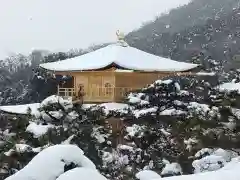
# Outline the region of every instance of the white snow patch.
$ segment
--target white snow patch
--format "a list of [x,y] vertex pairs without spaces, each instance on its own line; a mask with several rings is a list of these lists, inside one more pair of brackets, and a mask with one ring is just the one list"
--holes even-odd
[[127,98],[129,103],[131,104],[135,104],[146,105],[150,103],[146,100],[140,99],[146,95],[143,93],[130,93]]
[[102,107],[105,113],[105,114],[109,114],[110,111],[115,111],[126,112],[126,111],[129,107],[129,105],[128,104],[120,103],[104,103],[97,106]]
[[81,149],[74,145],[56,145],[47,148],[42,151],[38,154],[22,169],[13,175],[5,179],[6,180],[24,180],[28,179],[41,180],[54,180],[62,174],[64,173],[64,166],[73,163],[80,167],[84,167],[95,170],[96,168],[94,164],[86,157]]
[[127,72],[131,73],[135,71],[134,70],[130,70],[122,69],[116,69],[115,72]]
[[156,113],[158,108],[156,107],[151,107],[153,108],[149,108],[138,110],[134,110],[134,112],[133,112],[136,118],[138,118],[147,114],[155,114]]
[[166,136],[170,136],[172,134],[168,132],[164,129],[162,128],[161,128],[160,131]]
[[187,108],[191,110],[194,110],[195,112],[205,114],[210,111],[209,105],[205,104],[200,104],[196,102],[190,102],[188,107]]
[[27,126],[26,131],[27,132],[32,133],[34,137],[34,138],[38,138],[44,135],[48,132],[48,130],[54,127],[53,125],[49,124],[46,125],[38,124],[34,122],[29,122],[31,123]]
[[165,80],[159,80],[155,81],[155,84],[159,85],[162,84],[169,84],[173,82],[173,80],[169,79]]
[[71,98],[65,99],[61,97],[56,95],[51,95],[53,96],[50,96],[43,100],[40,105],[41,108],[52,104],[59,103],[63,106],[65,110],[69,109],[73,107],[72,100]]
[[232,111],[233,115],[235,115],[238,120],[240,120],[240,109],[235,108],[231,108],[231,113]]
[[184,144],[186,145],[186,149],[190,151],[192,150],[192,146],[198,143],[198,140],[195,138],[190,138],[188,139],[184,139]]
[[93,131],[91,135],[92,137],[96,138],[96,140],[100,143],[102,143],[106,141],[106,138],[109,136],[106,134],[102,134],[99,132],[99,128],[93,128]]
[[6,112],[16,114],[21,114],[25,115],[28,114],[28,110],[30,107],[31,111],[31,115],[38,116],[39,114],[38,107],[39,109],[40,105],[39,103],[34,103],[32,104],[15,105],[1,106],[0,105],[0,110]]
[[166,165],[163,169],[161,173],[161,175],[173,175],[182,174],[182,170],[180,165],[177,163],[172,163],[170,164],[166,164]]
[[62,144],[71,144],[71,141],[74,139],[75,135],[70,135],[72,136],[69,136],[66,140],[61,143]]
[[160,178],[159,179],[162,177],[160,175],[153,171],[149,170],[143,170],[139,172],[135,175],[137,179],[142,180],[147,180]]
[[220,92],[227,92],[238,91],[236,92],[240,93],[240,83],[228,82],[229,83],[225,83],[218,86],[217,89],[219,89]]
[[214,171],[219,169],[223,167],[226,163],[226,162],[223,157],[215,155],[212,155],[204,157],[202,159],[193,161],[192,166],[193,164],[194,170],[194,172],[197,173],[205,172],[210,171]]
[[27,152],[34,152],[38,153],[43,149],[41,147],[37,148],[33,148],[30,146],[26,144],[16,144],[15,146],[16,152],[22,153]]
[[103,162],[103,165],[106,166],[110,163],[114,161],[114,157],[112,153],[104,151],[103,152],[102,158]]
[[161,112],[160,111],[160,115],[168,116],[181,115],[188,113],[186,111],[178,110],[174,109],[176,108],[170,108],[172,109],[167,109]]
[[128,136],[133,137],[143,129],[144,128],[138,125],[134,124],[135,125],[126,127],[126,131],[128,134]]
[[[176,176],[163,178],[165,180],[239,180],[240,176],[240,162],[239,160],[235,160],[237,161],[233,163],[227,168],[223,168],[219,170],[215,171],[202,173],[187,175]],[[161,178],[153,179],[149,178],[149,180],[161,180]]]
[[195,154],[196,159],[197,158],[199,158],[205,156],[211,155],[213,153],[213,149],[205,148],[204,148],[200,150]]
[[100,174],[97,170],[85,168],[83,167],[79,167],[81,168],[75,168],[71,170],[70,170],[63,174],[59,176],[56,180],[107,180],[104,176]]
[[119,145],[117,148],[121,150],[124,150],[133,151],[133,147],[126,145]]
[[199,72],[195,74],[198,76],[215,76],[217,74],[214,72]]
[[95,104],[84,104],[83,103],[82,108],[86,110],[87,109],[91,108],[92,107],[97,105]]

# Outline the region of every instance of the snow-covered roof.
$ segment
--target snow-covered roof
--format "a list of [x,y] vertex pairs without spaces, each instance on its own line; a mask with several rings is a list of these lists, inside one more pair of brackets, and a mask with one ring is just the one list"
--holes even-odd
[[107,46],[103,48],[97,50],[77,57],[65,60],[55,62],[40,64],[42,68],[53,71],[79,71],[99,69],[104,68],[114,63],[115,64],[123,68],[128,69],[144,71],[163,71],[167,72],[172,71],[185,71],[190,70],[197,67],[199,64],[195,64],[175,61],[170,59],[157,56],[143,51],[130,46],[123,46],[119,43],[115,43]]

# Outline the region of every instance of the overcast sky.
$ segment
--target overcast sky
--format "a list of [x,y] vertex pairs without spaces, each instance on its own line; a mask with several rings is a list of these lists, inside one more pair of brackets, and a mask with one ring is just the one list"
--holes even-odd
[[12,52],[25,54],[34,49],[61,50],[67,50],[73,48],[84,48],[92,44],[97,43],[112,41],[116,39],[115,33],[117,28],[126,33],[139,27],[144,22],[152,19],[161,13],[185,3],[186,3],[190,0],[0,0],[0,59]]

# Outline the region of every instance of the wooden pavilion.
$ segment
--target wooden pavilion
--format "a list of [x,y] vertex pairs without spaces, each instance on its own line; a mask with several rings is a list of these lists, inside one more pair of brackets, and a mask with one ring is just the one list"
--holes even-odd
[[189,63],[180,62],[165,58],[150,54],[130,46],[124,41],[124,35],[118,34],[118,38],[117,42],[92,52],[73,58],[56,62],[41,64],[40,67],[52,72],[56,75],[63,75],[71,76],[72,82],[58,86],[58,95],[69,97],[73,97],[80,93],[80,94],[84,94],[84,102],[118,102],[122,101],[126,93],[132,90],[142,88],[158,79],[177,73],[184,74],[190,73],[199,66],[198,65]]

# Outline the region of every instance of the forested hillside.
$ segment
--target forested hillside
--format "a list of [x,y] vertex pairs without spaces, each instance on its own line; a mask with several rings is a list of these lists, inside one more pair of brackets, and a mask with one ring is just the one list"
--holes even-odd
[[143,50],[159,55],[170,57],[176,60],[185,61],[190,60],[194,57],[198,56],[202,59],[212,58],[218,61],[226,61],[230,62],[232,60],[233,56],[240,53],[240,18],[239,1],[235,0],[194,0],[189,4],[173,10],[169,13],[158,18],[137,30],[130,33],[127,37],[129,44]]

